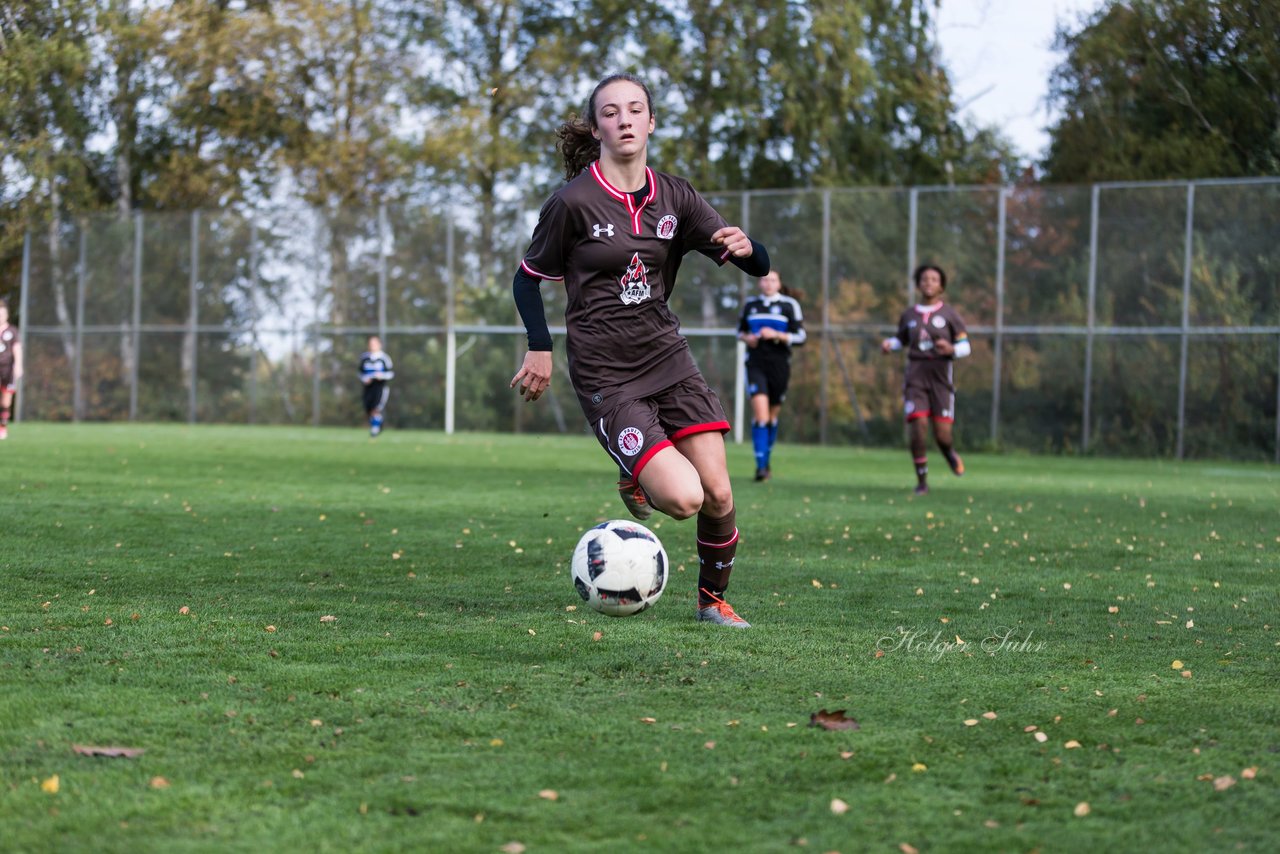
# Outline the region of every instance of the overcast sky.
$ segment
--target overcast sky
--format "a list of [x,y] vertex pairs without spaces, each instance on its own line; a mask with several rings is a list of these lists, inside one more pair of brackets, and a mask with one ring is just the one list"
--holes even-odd
[[961,111],[981,123],[999,125],[1024,156],[1039,160],[1049,142],[1044,128],[1052,121],[1045,104],[1049,74],[1063,57],[1050,50],[1057,21],[1064,20],[1075,29],[1080,15],[1100,7],[1103,0],[942,0],[937,15],[937,33],[944,60],[949,69],[957,103],[965,106]]

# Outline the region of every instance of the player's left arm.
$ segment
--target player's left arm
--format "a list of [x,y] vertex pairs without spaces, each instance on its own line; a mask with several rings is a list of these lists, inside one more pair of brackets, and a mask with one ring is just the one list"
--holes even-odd
[[679,182],[683,185],[685,214],[681,225],[687,249],[697,249],[721,265],[728,261],[748,275],[758,278],[767,275],[771,268],[768,252],[763,245],[749,237],[740,227],[727,224],[723,217],[687,182]]
[[768,253],[764,246],[747,235],[738,226],[726,226],[719,229],[711,235],[712,242],[723,247],[725,253],[724,258],[748,275],[758,278],[768,274],[771,267]]
[[793,298],[791,303],[794,314],[789,319],[786,343],[792,346],[799,346],[805,343],[807,339],[807,333],[804,327],[802,310],[799,301]]
[[965,325],[958,315],[953,315],[950,322],[949,337],[935,339],[935,349],[938,355],[955,359],[965,358],[971,355],[972,350]]

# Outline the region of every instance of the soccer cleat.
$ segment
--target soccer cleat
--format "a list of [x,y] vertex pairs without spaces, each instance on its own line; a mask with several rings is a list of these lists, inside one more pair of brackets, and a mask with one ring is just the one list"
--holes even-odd
[[914,495],[924,495],[928,493],[930,488],[925,484],[918,484],[914,491]]
[[760,482],[769,479],[770,475],[768,468],[758,468],[755,473],[754,478],[755,481]]
[[752,626],[737,614],[729,603],[712,593],[704,590],[700,592],[713,597],[715,601],[708,605],[697,607],[696,617],[697,621],[711,622],[723,626],[737,628],[748,628]]
[[965,469],[962,458],[957,454],[953,454],[948,458],[948,462],[953,472],[957,476],[963,476],[965,472]]
[[641,521],[648,519],[653,513],[653,507],[649,502],[642,488],[632,478],[626,478],[618,481],[618,488],[620,497],[633,517]]

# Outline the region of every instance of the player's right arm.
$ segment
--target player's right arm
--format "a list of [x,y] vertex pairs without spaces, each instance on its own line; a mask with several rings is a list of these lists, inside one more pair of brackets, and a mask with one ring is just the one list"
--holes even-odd
[[513,282],[513,296],[527,334],[528,348],[521,366],[510,383],[526,401],[532,402],[538,399],[550,384],[552,372],[552,339],[547,323],[540,287],[542,279],[563,280],[568,246],[572,239],[569,211],[560,194],[554,194],[543,204],[532,238],[530,247],[515,275]]
[[907,323],[907,313],[904,312],[899,322],[898,330],[896,335],[885,339],[882,343],[881,348],[883,353],[890,353],[902,350],[906,345],[909,339]]
[[510,388],[516,388],[519,384],[519,394],[529,402],[537,400],[550,384],[552,371],[552,342],[540,289],[540,279],[533,276],[523,266],[516,272],[513,282],[513,295],[518,311],[527,331],[528,347],[522,365],[511,381]]

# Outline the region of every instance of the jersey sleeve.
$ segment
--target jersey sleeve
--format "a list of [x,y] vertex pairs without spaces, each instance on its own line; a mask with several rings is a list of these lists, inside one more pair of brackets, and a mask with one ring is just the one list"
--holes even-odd
[[953,310],[951,313],[952,337],[952,343],[968,339],[967,328],[963,320],[958,313]]
[[792,298],[791,303],[793,311],[793,315],[789,320],[788,333],[790,337],[789,343],[793,346],[798,346],[803,344],[807,339],[807,333],[804,327],[802,308],[798,300]]
[[530,275],[540,279],[560,281],[564,279],[566,250],[571,231],[571,226],[568,208],[558,193],[553,195],[544,203],[534,230],[530,246],[521,262],[521,268]]
[[685,195],[684,208],[681,225],[681,234],[685,252],[698,251],[718,264],[723,265],[728,259],[728,253],[724,248],[711,240],[711,236],[717,231],[727,225],[726,221],[688,182],[682,182],[682,189]]
[[894,337],[906,348],[910,346],[910,339],[908,323],[910,312],[905,310],[899,320],[897,332]]

